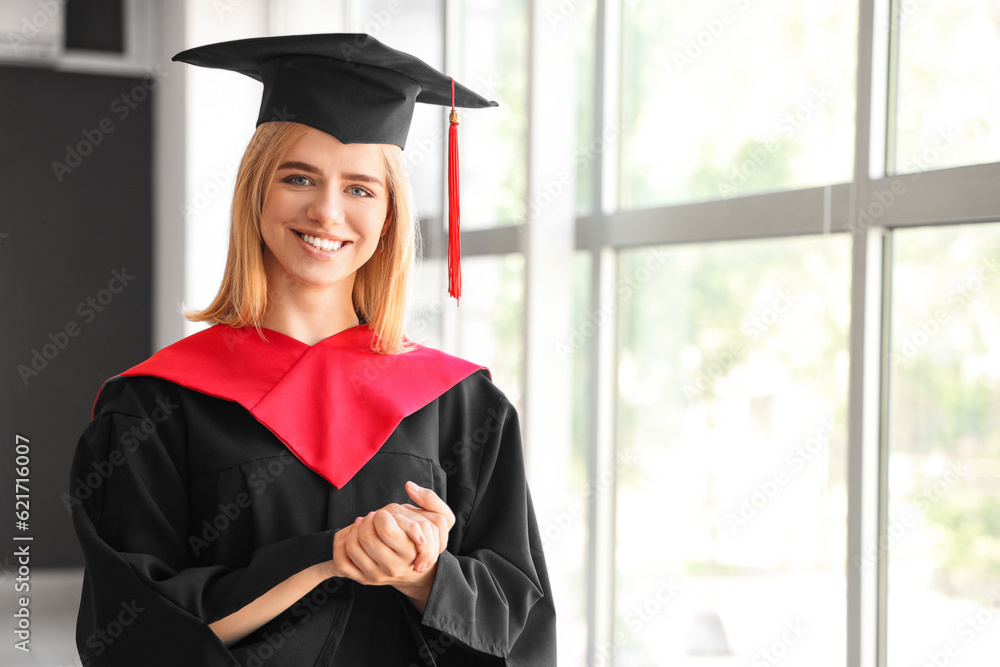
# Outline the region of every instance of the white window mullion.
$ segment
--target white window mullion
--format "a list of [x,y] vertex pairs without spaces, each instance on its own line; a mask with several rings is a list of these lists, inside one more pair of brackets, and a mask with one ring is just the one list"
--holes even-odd
[[871,546],[878,545],[882,470],[881,462],[884,390],[883,373],[887,327],[885,320],[885,249],[887,240],[884,230],[866,222],[859,212],[867,209],[876,190],[870,184],[885,175],[889,98],[889,0],[860,0],[858,38],[854,181],[851,185],[847,216],[849,229],[853,230],[848,435],[848,536],[846,569],[847,589],[847,666],[878,667],[884,664],[884,597],[880,593],[880,582],[884,567],[884,554],[877,553],[873,564],[865,559]]
[[[621,150],[616,140],[602,143],[602,149],[592,174],[592,202],[587,233],[592,261],[590,313],[601,313],[612,304],[610,316],[596,318],[597,324],[589,342],[590,387],[588,394],[587,453],[588,480],[615,480],[615,407],[617,399],[616,341],[618,298],[614,288],[617,255],[606,243],[611,212],[617,208],[617,186]],[[615,545],[615,498],[617,481],[610,484],[594,483],[594,495],[588,516],[587,590],[588,664],[613,664]],[[621,27],[621,5],[619,0],[596,0],[593,106],[593,138],[601,138],[605,126],[619,117],[621,97],[619,80]]]

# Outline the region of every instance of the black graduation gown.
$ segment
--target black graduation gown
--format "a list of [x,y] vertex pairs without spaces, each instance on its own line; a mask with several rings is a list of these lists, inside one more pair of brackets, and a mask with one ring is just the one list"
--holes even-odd
[[[84,666],[175,666],[448,665],[555,665],[555,613],[524,468],[516,411],[483,371],[472,374],[402,421],[375,455],[340,489],[306,466],[243,406],[155,377],[116,377],[105,384],[95,405],[94,418],[81,437],[72,466],[70,494],[65,498],[87,560],[76,640]],[[411,502],[403,489],[407,479],[432,489],[450,505],[456,517],[424,612],[419,612],[393,587],[364,586],[345,578],[331,578],[246,638],[226,648],[207,625],[233,613],[296,572],[331,558],[334,531],[389,502]]]

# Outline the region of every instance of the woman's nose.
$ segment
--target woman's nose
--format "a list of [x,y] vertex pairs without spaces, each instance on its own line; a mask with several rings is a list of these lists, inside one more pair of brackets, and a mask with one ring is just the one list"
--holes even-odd
[[342,223],[344,219],[344,210],[339,191],[334,188],[317,189],[316,195],[309,207],[307,214],[311,219],[326,227]]

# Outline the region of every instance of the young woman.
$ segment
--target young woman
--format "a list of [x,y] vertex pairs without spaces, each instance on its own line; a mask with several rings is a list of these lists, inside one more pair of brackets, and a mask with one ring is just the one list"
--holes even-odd
[[87,566],[76,634],[83,665],[400,665],[555,665],[554,607],[524,472],[516,413],[482,367],[406,341],[402,332],[408,272],[414,253],[414,228],[401,152],[415,100],[483,107],[490,103],[449,80],[418,60],[359,35],[316,35],[244,40],[194,49],[174,59],[243,72],[265,83],[260,120],[242,161],[234,195],[229,253],[222,288],[210,307],[189,317],[216,325],[166,348],[103,386],[73,462],[70,503]]

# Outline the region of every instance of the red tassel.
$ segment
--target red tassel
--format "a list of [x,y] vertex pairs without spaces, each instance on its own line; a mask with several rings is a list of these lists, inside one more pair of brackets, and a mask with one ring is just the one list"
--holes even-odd
[[449,294],[458,301],[461,294],[461,275],[460,260],[461,256],[460,237],[459,173],[458,152],[458,139],[457,135],[458,121],[457,113],[454,107],[454,79],[451,83],[452,91],[452,107],[450,117],[448,175],[449,219],[448,232],[449,239],[448,254]]

